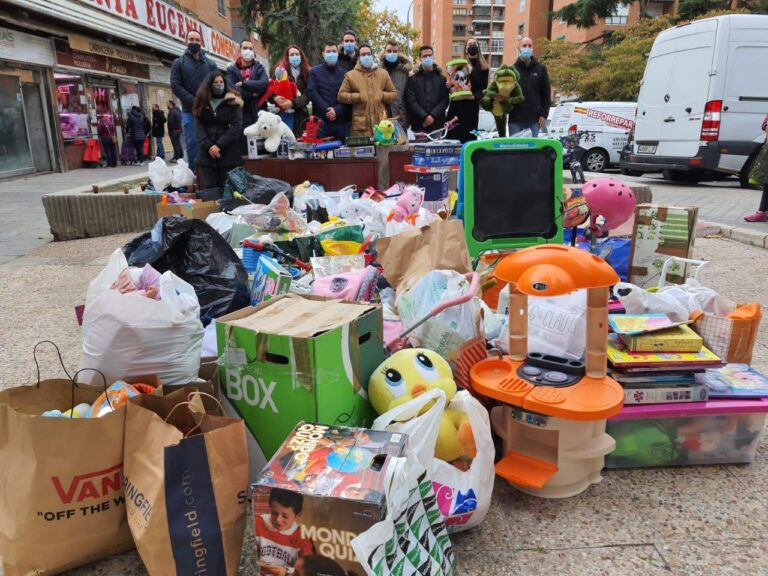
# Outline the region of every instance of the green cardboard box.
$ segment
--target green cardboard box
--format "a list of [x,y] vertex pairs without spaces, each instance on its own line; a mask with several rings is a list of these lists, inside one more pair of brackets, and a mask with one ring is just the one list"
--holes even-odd
[[226,411],[242,418],[247,425],[252,480],[256,477],[298,422],[309,421],[321,424],[369,428],[375,415],[367,399],[367,387],[370,376],[384,358],[382,308],[377,305],[339,301],[320,297],[287,294],[253,307],[249,307],[217,319],[218,352],[224,361],[219,373]]

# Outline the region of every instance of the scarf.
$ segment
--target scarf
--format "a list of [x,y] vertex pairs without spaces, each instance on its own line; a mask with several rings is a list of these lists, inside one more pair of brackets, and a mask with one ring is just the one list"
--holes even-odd
[[242,57],[238,57],[236,63],[239,69],[241,74],[242,80],[244,83],[250,79],[251,75],[252,66],[253,62],[247,63],[242,60]]

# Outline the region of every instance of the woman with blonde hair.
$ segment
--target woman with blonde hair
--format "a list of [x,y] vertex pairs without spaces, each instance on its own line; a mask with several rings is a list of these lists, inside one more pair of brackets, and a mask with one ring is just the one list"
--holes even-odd
[[490,66],[481,51],[478,42],[473,38],[469,38],[465,45],[464,57],[469,62],[471,69],[470,78],[472,93],[472,98],[452,101],[446,116],[447,120],[457,116],[459,122],[457,126],[448,132],[447,138],[459,140],[463,143],[476,139],[471,131],[476,130],[478,126],[480,109],[479,105],[483,92],[488,87]]

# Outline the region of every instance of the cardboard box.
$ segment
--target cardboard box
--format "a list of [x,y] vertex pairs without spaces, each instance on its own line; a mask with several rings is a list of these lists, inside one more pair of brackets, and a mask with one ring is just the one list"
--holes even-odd
[[219,374],[227,411],[244,419],[248,430],[252,479],[256,477],[268,458],[272,456],[299,421],[311,421],[329,425],[370,426],[375,415],[367,399],[367,387],[370,376],[383,360],[383,329],[382,308],[377,305],[343,302],[319,297],[288,294],[254,307],[247,308],[217,319],[216,325],[219,356],[226,355]]
[[343,146],[333,150],[333,158],[352,158],[352,148],[347,146]]
[[351,148],[352,152],[352,157],[357,158],[370,158],[375,157],[376,151],[375,146],[359,146]]
[[251,304],[256,305],[270,300],[277,296],[288,293],[290,289],[292,278],[291,274],[273,258],[266,254],[261,254],[256,264],[251,292]]
[[270,537],[278,531],[272,526],[270,495],[275,491],[275,504],[281,507],[281,500],[302,509],[293,528],[281,531],[284,536],[289,530],[298,537],[297,548],[312,546],[315,553],[330,559],[348,573],[365,574],[350,545],[351,540],[385,518],[386,506],[384,478],[392,458],[404,454],[406,435],[387,432],[299,423],[252,486],[252,496],[256,539],[261,548],[260,563],[294,569],[297,553],[285,555],[286,547],[270,547]]
[[417,174],[417,186],[425,189],[425,201],[436,201],[441,200],[447,197],[449,193],[448,185],[448,181],[449,176],[448,172],[437,172],[429,174]]
[[414,152],[412,160],[413,165],[425,167],[433,166],[435,167],[440,166],[459,165],[462,146],[459,141],[446,140],[446,141],[435,142],[416,144],[414,147]]
[[[641,204],[636,207],[630,262],[630,282],[644,288],[656,287],[659,283],[662,268],[667,259],[672,256],[691,258],[695,236],[698,208],[694,207],[681,207]],[[686,277],[686,265],[673,264],[670,268],[666,281],[670,283],[683,284]]]
[[209,214],[220,212],[220,208],[217,201],[208,201],[206,202],[196,202],[192,204],[166,204],[156,203],[156,210],[158,218],[179,214],[189,219],[198,219],[205,220]]

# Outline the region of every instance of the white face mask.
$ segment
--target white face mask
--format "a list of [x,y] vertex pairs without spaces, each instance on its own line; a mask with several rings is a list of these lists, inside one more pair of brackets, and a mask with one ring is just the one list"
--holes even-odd
[[241,51],[242,59],[245,61],[249,62],[253,60],[254,58],[254,51],[250,49],[244,49]]

